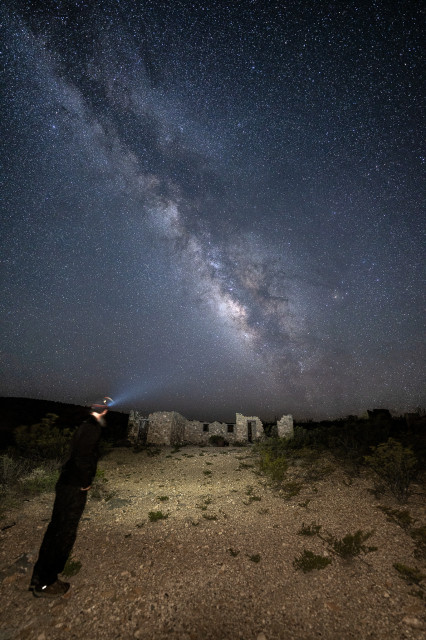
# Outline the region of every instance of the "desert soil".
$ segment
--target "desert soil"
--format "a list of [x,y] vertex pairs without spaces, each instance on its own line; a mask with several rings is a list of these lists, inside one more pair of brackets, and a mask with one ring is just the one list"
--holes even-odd
[[[177,453],[166,447],[157,455],[116,448],[98,463],[107,481],[90,496],[79,530],[73,554],[83,567],[70,580],[72,587],[64,598],[52,600],[36,598],[27,590],[33,564],[50,516],[54,495],[45,494],[24,502],[1,520],[0,592],[1,604],[0,640],[132,639],[151,640],[312,640],[381,640],[424,639],[426,631],[425,601],[413,594],[419,588],[402,580],[392,565],[400,563],[426,571],[424,560],[414,557],[415,545],[411,537],[377,508],[378,504],[409,511],[418,526],[426,524],[425,491],[417,484],[407,505],[400,507],[391,496],[373,497],[371,477],[361,475],[351,479],[334,463],[334,471],[316,480],[306,478],[299,494],[289,498],[269,485],[257,472],[251,448],[184,447]],[[377,546],[377,550],[347,562],[331,554],[323,540],[298,534],[302,525],[319,524],[322,530],[340,538],[359,529],[376,531],[366,544]],[[293,566],[293,561],[305,549],[333,558],[325,569],[304,573]],[[152,523],[148,513],[159,511],[169,517]],[[301,462],[292,469],[299,479],[306,475]]]

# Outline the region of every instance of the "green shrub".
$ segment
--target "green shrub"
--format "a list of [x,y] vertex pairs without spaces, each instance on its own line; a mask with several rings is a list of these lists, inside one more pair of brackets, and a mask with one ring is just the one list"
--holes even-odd
[[413,528],[410,532],[410,534],[414,541],[415,541],[416,547],[414,554],[417,558],[426,558],[426,525],[417,528]]
[[293,565],[296,569],[301,570],[305,573],[313,570],[319,570],[324,568],[329,565],[332,561],[330,558],[318,555],[308,550],[304,550],[299,556],[294,559]]
[[21,456],[37,460],[46,459],[60,459],[64,457],[68,450],[73,431],[70,429],[59,429],[56,425],[57,415],[48,412],[41,422],[30,426],[21,425],[15,429],[14,436],[16,448]]
[[299,494],[303,486],[304,485],[300,482],[296,481],[290,481],[283,484],[284,496],[286,500],[289,500],[293,497]]
[[259,554],[255,554],[248,556],[251,561],[255,563],[259,563],[261,559],[261,555]]
[[0,484],[3,491],[9,488],[14,488],[19,479],[23,476],[31,473],[33,466],[28,459],[16,458],[5,454],[0,456]]
[[386,442],[370,448],[373,454],[364,457],[366,463],[370,466],[380,479],[392,493],[400,502],[404,502],[408,499],[410,485],[417,475],[418,469],[418,462],[416,457],[410,448],[406,448],[399,442],[390,437]]
[[[147,446],[146,448],[146,452],[147,456],[152,457],[159,455],[161,453],[161,449],[159,448],[154,448]],[[173,450],[172,453],[179,451],[179,449],[175,449],[177,450]]]
[[284,480],[288,467],[288,463],[285,456],[287,449],[287,441],[282,438],[272,438],[257,444],[255,450],[259,457],[259,468],[261,472],[268,476],[274,485],[280,485]]
[[223,435],[218,434],[214,434],[209,437],[209,442],[211,445],[221,447],[229,445],[229,443],[225,438]]
[[53,463],[50,467],[46,465],[37,467],[31,471],[29,475],[22,476],[18,481],[18,490],[24,494],[36,495],[41,493],[54,491],[56,483],[58,479],[59,473],[58,465]]
[[414,521],[410,514],[408,510],[404,510],[392,509],[391,508],[379,505],[378,508],[386,514],[389,520],[395,523],[405,530],[409,529],[413,525]]
[[366,553],[377,550],[377,547],[366,547],[363,543],[374,534],[374,531],[363,532],[361,529],[352,534],[348,534],[340,539],[334,538],[332,535],[325,539],[333,552],[345,559],[349,559],[358,556],[361,552]]
[[289,446],[289,441],[284,438],[270,438],[260,442],[255,445],[254,450],[255,454],[262,456],[264,452],[268,453],[271,460],[277,459],[286,456]]
[[148,515],[149,519],[151,522],[155,522],[159,520],[166,519],[167,519],[169,514],[164,514],[160,511],[150,511]]
[[307,525],[307,527],[303,522],[301,528],[298,532],[299,535],[312,536],[314,536],[318,534],[321,528],[321,525],[319,525],[312,521],[311,525]]
[[413,568],[396,562],[393,566],[398,572],[402,578],[410,584],[414,584],[419,585],[422,581],[426,579],[426,575],[421,572],[417,567]]

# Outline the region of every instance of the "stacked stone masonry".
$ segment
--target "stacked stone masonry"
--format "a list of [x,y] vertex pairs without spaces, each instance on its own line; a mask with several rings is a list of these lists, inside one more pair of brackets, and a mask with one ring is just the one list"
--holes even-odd
[[[230,443],[239,442],[254,442],[263,439],[265,434],[262,422],[257,416],[245,416],[237,412],[235,423],[221,423],[216,421],[212,423],[188,420],[178,412],[159,412],[151,413],[148,417],[144,416],[138,411],[131,411],[129,416],[128,437],[133,444],[177,445],[184,444],[208,444],[212,436],[219,437]],[[277,432],[279,437],[293,437],[293,419],[291,415],[284,415],[277,423]]]

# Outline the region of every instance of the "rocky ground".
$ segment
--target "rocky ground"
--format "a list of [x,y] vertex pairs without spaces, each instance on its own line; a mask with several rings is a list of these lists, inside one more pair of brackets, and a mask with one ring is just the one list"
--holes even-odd
[[[8,512],[1,522],[0,593],[2,606],[0,640],[128,639],[155,640],[279,640],[361,640],[420,640],[426,633],[425,600],[420,597],[420,587],[403,580],[393,566],[397,562],[426,571],[424,558],[417,557],[414,539],[377,506],[408,510],[418,526],[426,524],[425,491],[417,484],[407,505],[398,505],[388,494],[376,499],[371,491],[373,482],[366,476],[349,477],[333,460],[317,460],[314,472],[298,460],[289,475],[303,484],[287,486],[287,492],[272,489],[257,471],[251,448],[184,447],[177,452],[168,447],[153,455],[116,448],[98,464],[105,474],[93,491],[81,523],[73,556],[82,565],[65,597],[56,600],[36,599],[27,589],[33,563],[50,515],[54,494],[41,495]],[[325,541],[317,536],[300,535],[300,529],[314,523],[321,526],[320,532],[340,538],[359,529],[375,532],[366,543],[378,549],[348,561],[331,554]],[[326,568],[305,573],[293,567],[293,561],[306,549],[333,560]],[[151,522],[149,512],[160,512],[168,517]]]

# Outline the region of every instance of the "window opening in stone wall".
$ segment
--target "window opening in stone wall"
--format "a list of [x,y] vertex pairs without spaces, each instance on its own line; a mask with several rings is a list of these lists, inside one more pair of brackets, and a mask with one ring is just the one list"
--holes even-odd
[[227,432],[230,433],[234,433],[234,424],[227,424]]
[[203,426],[203,432],[209,432],[209,425],[208,423],[204,423]]

